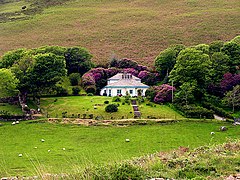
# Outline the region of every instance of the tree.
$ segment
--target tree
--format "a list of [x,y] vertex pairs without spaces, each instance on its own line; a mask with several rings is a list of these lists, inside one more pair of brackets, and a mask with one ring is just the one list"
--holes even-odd
[[240,45],[234,42],[227,42],[229,43],[225,43],[221,50],[221,52],[222,52],[227,55],[229,56],[230,60],[228,65],[230,69],[230,73],[235,74],[237,72],[237,68],[240,67]]
[[8,53],[5,53],[0,61],[0,68],[10,68],[15,62],[19,60],[24,56],[26,55],[24,54],[28,51],[25,49],[17,49],[17,50],[6,52]]
[[186,82],[184,83],[179,87],[180,89],[178,93],[176,93],[176,97],[184,101],[186,106],[194,100],[194,92],[196,88],[196,81],[192,81],[194,82]]
[[228,65],[230,60],[228,56],[229,55],[226,55],[221,52],[217,52],[213,53],[211,57],[212,65],[213,72],[212,73],[212,81],[216,83],[220,81],[225,73],[229,72],[229,67]]
[[169,48],[163,51],[156,57],[155,61],[155,65],[156,69],[162,76],[163,77],[168,76],[168,75],[173,68],[176,62],[177,52],[173,48]]
[[80,78],[80,74],[78,73],[73,73],[69,75],[69,79],[71,83],[72,86],[77,86],[79,84]]
[[216,52],[220,52],[221,48],[223,47],[224,43],[223,41],[216,41],[212,42],[209,46],[209,53],[210,55]]
[[56,56],[55,54],[50,53],[48,54],[38,54],[34,56],[30,54],[27,55],[22,58],[15,63],[11,69],[19,80],[20,82],[17,87],[19,90],[21,94],[20,94],[23,101],[24,102],[26,102],[26,98],[28,93],[32,93],[35,97],[37,94],[41,94],[44,90],[48,90],[54,87],[55,87],[56,83],[61,80],[61,78],[65,76],[66,74],[65,64],[64,57],[60,56]]
[[239,107],[240,105],[240,85],[238,85],[234,87],[233,90],[228,92],[225,97],[225,101],[226,101],[228,105],[232,106],[232,110],[234,114],[235,110],[235,107]]
[[7,96],[11,96],[15,94],[16,94],[16,89],[17,85],[19,82],[19,81],[14,75],[11,71],[10,69],[6,69],[2,68],[4,69],[0,69],[0,96],[3,97]]
[[204,91],[208,84],[210,79],[211,71],[211,62],[208,55],[203,53],[202,51],[197,50],[193,48],[188,48],[186,49],[181,51],[178,56],[173,70],[171,71],[170,75],[170,79],[175,82],[176,82],[178,86],[179,86],[187,82],[191,83],[196,82],[196,87],[195,96],[199,98],[200,100],[203,95]]
[[110,104],[106,106],[105,109],[106,112],[117,112],[118,110],[118,108],[116,104]]
[[68,48],[65,53],[66,66],[68,71],[68,74],[75,73],[79,73],[82,75],[91,69],[94,65],[91,61],[92,56],[88,51],[87,49],[80,47],[71,47],[73,48]]
[[205,44],[200,44],[196,46],[195,45],[195,49],[199,50],[206,54],[209,54],[209,45]]

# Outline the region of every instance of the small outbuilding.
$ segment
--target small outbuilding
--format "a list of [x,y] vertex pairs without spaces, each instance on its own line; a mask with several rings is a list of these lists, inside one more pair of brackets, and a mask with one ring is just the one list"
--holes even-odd
[[101,89],[100,94],[100,95],[105,96],[124,96],[128,93],[131,96],[138,96],[141,92],[141,96],[145,96],[145,91],[150,87],[146,85],[142,83],[141,84],[141,79],[128,73],[119,73],[114,76],[108,79],[107,84],[104,88]]

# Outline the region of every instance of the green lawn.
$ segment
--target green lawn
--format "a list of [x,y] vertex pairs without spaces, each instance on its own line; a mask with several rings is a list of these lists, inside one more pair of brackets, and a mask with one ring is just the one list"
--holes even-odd
[[[79,114],[82,119],[84,113],[88,116],[87,117],[91,114],[93,114],[94,118],[97,116],[101,116],[105,119],[111,119],[112,116],[115,119],[121,119],[124,115],[124,118],[133,118],[133,111],[131,106],[126,104],[124,105],[123,106],[121,102],[118,102],[119,106],[119,108],[118,112],[112,113],[106,113],[105,110],[106,104],[104,104],[104,101],[109,101],[109,103],[113,103],[111,97],[97,96],[71,96],[67,97],[63,97],[45,98],[41,98],[41,106],[42,110],[45,115],[48,113],[50,117],[62,117],[62,112],[67,112],[67,117],[71,117],[73,113],[75,117]],[[96,109],[94,109],[95,104],[96,105]]]
[[[95,119],[96,116],[103,116],[104,119],[128,119],[134,117],[132,106],[125,103],[124,105],[121,103],[124,102],[124,98],[121,98],[122,102],[114,102],[114,103],[119,104],[118,112],[112,113],[106,113],[105,110],[106,104],[103,102],[107,100],[112,104],[112,97],[96,96],[71,96],[69,97],[63,97],[45,98],[41,98],[41,106],[42,110],[45,115],[48,113],[50,117],[62,117],[62,112],[67,112],[68,117],[71,117],[73,113],[75,118],[79,113],[81,118],[85,114],[90,115],[88,114],[93,114]],[[146,103],[144,103],[139,106],[139,110],[140,110],[142,114],[142,118],[146,118],[150,115],[157,118],[168,119],[176,119],[183,118],[179,114],[170,108],[165,105],[157,105],[154,107],[146,106]],[[98,109],[94,109],[94,107],[96,104],[100,105],[95,107]]]
[[156,106],[153,107],[145,105],[147,104],[145,103],[139,105],[139,109],[141,112],[141,117],[144,118],[148,118],[148,116],[154,117],[158,119],[179,119],[183,118],[182,116],[172,109],[166,105],[152,104]]
[[[77,172],[80,168],[94,164],[118,161],[131,158],[158,151],[165,151],[177,148],[180,146],[188,146],[191,148],[197,147],[201,145],[226,142],[226,138],[235,138],[240,137],[240,127],[222,122],[186,122],[182,121],[177,123],[166,125],[150,125],[140,126],[118,127],[110,127],[94,126],[88,127],[73,125],[67,125],[44,123],[32,123],[36,121],[26,121],[14,126],[10,123],[3,123],[0,127],[0,142],[2,142],[0,149],[0,177],[18,175],[25,176],[42,173],[72,173]],[[224,125],[228,127],[228,131],[224,132],[219,132],[219,127]],[[126,137],[130,139],[129,143],[125,142]],[[211,131],[215,132],[215,136],[210,135]],[[18,157],[20,153],[24,156]],[[42,138],[46,142],[41,142]],[[65,152],[62,148],[66,148]]]

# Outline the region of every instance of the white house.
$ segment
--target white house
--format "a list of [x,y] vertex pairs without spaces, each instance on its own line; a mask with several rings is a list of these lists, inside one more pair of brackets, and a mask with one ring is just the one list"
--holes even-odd
[[110,96],[114,96],[121,95],[125,96],[127,92],[128,92],[130,96],[137,96],[139,91],[141,91],[142,96],[145,96],[145,91],[150,87],[146,85],[142,83],[141,84],[141,79],[130,74],[126,73],[119,73],[114,76],[108,79],[107,84],[104,88],[101,89],[100,94],[101,95]]

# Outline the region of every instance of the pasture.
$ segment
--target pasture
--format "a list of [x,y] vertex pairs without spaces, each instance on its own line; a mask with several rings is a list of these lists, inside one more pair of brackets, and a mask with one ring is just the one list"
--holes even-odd
[[[66,124],[54,124],[48,123],[42,120],[36,121],[24,121],[12,126],[10,122],[1,123],[0,130],[0,139],[1,143],[0,150],[0,177],[17,175],[22,176],[40,175],[46,173],[76,173],[84,167],[89,167],[93,165],[111,163],[160,151],[167,151],[175,149],[181,146],[188,147],[191,149],[202,145],[217,144],[225,142],[229,138],[235,138],[240,136],[240,127],[223,122],[207,122],[182,121],[170,124],[159,124],[140,126],[116,127],[118,126],[90,126],[90,127]],[[229,131],[221,132],[219,131],[220,126],[226,126]],[[215,132],[214,137],[209,133]],[[124,142],[128,138],[131,142]],[[22,153],[22,157],[18,156]],[[43,143],[41,139],[45,140]]]
[[[77,46],[87,47],[94,56],[93,60],[98,64],[102,64],[106,63],[114,56],[121,58],[126,57],[137,61],[142,64],[151,66],[156,56],[163,50],[173,44],[183,44],[187,46],[203,43],[208,43],[218,40],[228,41],[235,37],[239,32],[240,26],[239,11],[240,13],[239,0],[233,0],[229,1],[223,0],[214,1],[202,0],[176,0],[172,1],[160,0],[132,0],[134,1],[90,0],[86,1],[81,0],[77,1],[69,1],[63,5],[46,8],[39,14],[31,16],[25,20],[14,20],[0,24],[0,56],[10,50],[20,48],[34,48],[46,45]],[[4,13],[9,12],[13,13],[21,8],[25,4],[28,8],[29,4],[21,1],[3,4],[0,5],[0,12]],[[17,16],[26,16],[23,14],[17,14]]]

